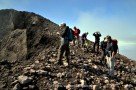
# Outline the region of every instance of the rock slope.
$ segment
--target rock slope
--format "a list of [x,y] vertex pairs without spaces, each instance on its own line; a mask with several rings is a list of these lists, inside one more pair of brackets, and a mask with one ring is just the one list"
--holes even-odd
[[33,13],[8,9],[6,10],[0,10],[0,20],[1,18],[0,25],[0,66],[0,90],[36,90],[59,89],[66,89],[71,90],[69,89],[92,90],[135,90],[136,88],[136,62],[128,59],[124,56],[120,55],[117,59],[115,69],[115,76],[111,77],[107,75],[108,70],[107,65],[100,63],[101,55],[96,55],[93,53],[91,53],[92,45],[94,43],[90,42],[88,50],[75,46],[71,46],[71,58],[70,65],[68,66],[64,57],[63,62],[64,65],[60,66],[57,63],[58,48],[60,44],[59,37],[56,33],[60,31],[58,25],[43,17],[39,15]]

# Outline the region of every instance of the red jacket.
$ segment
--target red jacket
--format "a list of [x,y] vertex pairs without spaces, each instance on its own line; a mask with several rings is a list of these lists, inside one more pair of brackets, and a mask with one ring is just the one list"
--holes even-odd
[[78,38],[79,38],[80,31],[81,30],[77,29],[72,30],[74,31],[74,36]]

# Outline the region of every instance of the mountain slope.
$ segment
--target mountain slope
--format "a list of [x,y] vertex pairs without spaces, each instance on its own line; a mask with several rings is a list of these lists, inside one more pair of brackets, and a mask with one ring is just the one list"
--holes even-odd
[[58,50],[60,44],[59,37],[56,33],[60,31],[58,25],[43,17],[39,15],[33,13],[13,10],[8,9],[6,10],[0,10],[0,19],[3,21],[0,21],[0,40],[1,38],[0,47],[0,89],[5,90],[9,89],[18,90],[41,90],[52,89],[56,88],[63,89],[69,88],[76,89],[84,89],[109,90],[114,89],[121,90],[125,88],[130,88],[130,90],[134,90],[136,83],[135,70],[136,66],[136,62],[132,61],[122,55],[118,56],[121,57],[116,60],[118,61],[115,68],[116,74],[115,72],[115,77],[109,77],[107,74],[108,70],[107,66],[102,64],[100,61],[101,57],[100,55],[96,55],[90,51],[92,48],[93,43],[90,41],[89,51],[85,51],[84,49],[74,46],[71,46],[71,63],[68,67],[64,57],[64,65],[60,66],[57,64],[57,60]]

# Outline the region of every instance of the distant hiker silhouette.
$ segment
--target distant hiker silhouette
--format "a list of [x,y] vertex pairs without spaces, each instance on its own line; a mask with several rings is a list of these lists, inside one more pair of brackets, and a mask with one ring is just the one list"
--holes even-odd
[[74,44],[75,45],[79,46],[80,43],[79,38],[80,31],[75,25],[73,30],[74,38],[74,42],[73,40]]
[[73,40],[72,28],[71,30],[68,26],[67,27],[65,23],[64,23],[60,25],[61,35],[60,33],[61,40],[61,44],[59,50],[59,54],[58,58],[59,56],[58,60],[58,64],[62,65],[63,64],[62,60],[64,52],[67,60],[68,65],[69,63],[69,59],[70,53],[69,42]]
[[84,33],[83,33],[81,37],[82,39],[82,47],[86,46],[85,45],[85,43],[87,39],[88,32]]
[[[95,52],[98,54],[99,52],[99,47],[100,39],[101,35],[99,31],[98,31],[94,33],[93,34],[94,38],[95,36],[95,41],[93,47],[93,52]],[[96,47],[97,45],[97,50],[95,51]]]

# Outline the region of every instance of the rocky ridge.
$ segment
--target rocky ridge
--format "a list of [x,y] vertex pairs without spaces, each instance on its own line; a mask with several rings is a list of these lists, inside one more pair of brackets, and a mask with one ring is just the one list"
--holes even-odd
[[21,11],[12,10],[6,9],[8,10],[0,10],[0,19],[2,20],[0,23],[0,40],[1,38],[0,47],[0,89],[5,90],[9,89],[12,90],[35,90],[58,89],[81,89],[89,90],[87,89],[96,90],[122,90],[126,89],[131,90],[136,90],[136,62],[129,59],[121,55],[117,59],[115,69],[115,76],[110,78],[107,74],[108,70],[107,66],[101,63],[100,60],[101,56],[91,53],[92,46],[92,42],[90,42],[89,50],[82,49],[75,46],[71,46],[71,63],[68,67],[64,57],[63,61],[64,65],[60,66],[57,63],[57,56],[58,48],[60,43],[59,41],[59,37],[56,33],[60,30],[59,29],[58,25],[43,17],[39,15],[33,13]]

